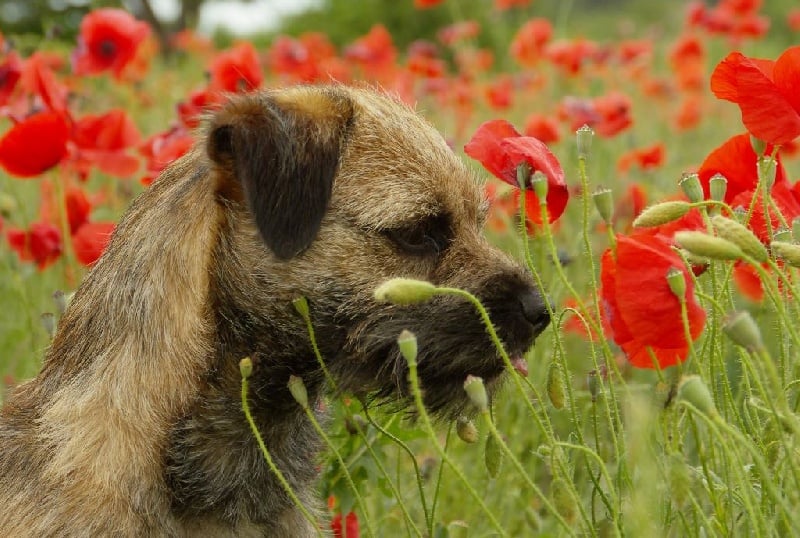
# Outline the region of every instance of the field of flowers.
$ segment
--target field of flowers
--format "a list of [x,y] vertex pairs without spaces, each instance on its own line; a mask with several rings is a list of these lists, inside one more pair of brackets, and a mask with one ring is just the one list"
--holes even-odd
[[[172,37],[175,53],[165,59],[149,26],[121,10],[101,9],[85,15],[75,44],[44,40],[35,47],[15,47],[9,36],[0,36],[0,399],[8,388],[34,375],[69,296],[101,253],[125,206],[170,162],[189,150],[202,115],[220,105],[225,94],[299,83],[377,84],[418,108],[481,175],[492,207],[486,233],[528,266],[553,302],[552,322],[522,364],[510,364],[507,385],[490,408],[481,401],[479,378],[464,384],[476,400],[475,415],[450,424],[431,422],[422,407],[404,416],[345,397],[324,402],[333,416],[328,453],[321,462],[320,498],[328,499],[331,521],[319,522],[338,536],[524,536],[547,535],[636,536],[783,536],[800,534],[800,306],[800,188],[796,139],[800,134],[800,45],[800,9],[787,6],[782,18],[765,16],[761,0],[674,3],[681,12],[680,32],[669,36],[651,24],[642,33],[624,20],[602,41],[569,34],[568,27],[538,16],[532,0],[496,0],[485,8],[503,14],[503,28],[486,29],[473,20],[454,19],[432,40],[421,40],[400,51],[383,25],[340,49],[321,33],[277,37],[265,48],[242,40],[223,50],[188,30]],[[514,36],[501,52],[478,46],[478,36],[489,31]],[[413,0],[421,16],[454,0]]]

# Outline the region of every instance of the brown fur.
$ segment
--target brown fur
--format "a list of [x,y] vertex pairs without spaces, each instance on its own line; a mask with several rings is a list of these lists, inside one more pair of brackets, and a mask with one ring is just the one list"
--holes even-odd
[[318,438],[285,386],[290,374],[303,377],[313,401],[320,398],[325,387],[302,322],[290,304],[300,294],[308,298],[323,356],[343,390],[398,401],[407,400],[406,366],[394,342],[404,327],[417,333],[420,343],[420,373],[429,407],[442,416],[458,415],[466,407],[460,384],[469,372],[495,381],[503,367],[471,306],[455,298],[438,298],[422,306],[402,307],[378,304],[371,298],[374,288],[389,277],[406,276],[471,290],[485,301],[510,352],[521,355],[547,322],[544,306],[526,273],[481,237],[484,203],[474,179],[434,130],[404,105],[370,90],[335,87],[300,87],[237,97],[211,118],[193,151],[168,168],[123,217],[108,248],[77,291],[61,321],[39,376],[14,390],[0,413],[0,536],[305,536],[314,534],[266,466],[240,409],[238,360],[249,355],[255,363],[249,402],[272,456],[306,505],[316,507],[314,484]]

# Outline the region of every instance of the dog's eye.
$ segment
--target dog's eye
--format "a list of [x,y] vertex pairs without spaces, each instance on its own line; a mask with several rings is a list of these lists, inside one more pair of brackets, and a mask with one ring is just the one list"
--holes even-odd
[[413,255],[438,255],[448,247],[450,242],[450,236],[446,219],[442,217],[434,217],[406,227],[401,227],[385,230],[386,236],[402,250]]

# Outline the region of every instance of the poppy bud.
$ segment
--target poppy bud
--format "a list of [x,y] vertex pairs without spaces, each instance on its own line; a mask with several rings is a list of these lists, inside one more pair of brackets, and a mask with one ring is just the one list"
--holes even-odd
[[709,235],[705,233],[697,231],[680,231],[675,233],[674,239],[678,245],[693,254],[715,260],[737,260],[743,258],[744,254],[738,246],[723,238]]
[[303,319],[308,319],[310,316],[309,306],[307,300],[304,296],[300,296],[291,301],[296,311],[300,314]]
[[576,138],[578,157],[584,159],[588,158],[589,156],[592,144],[594,133],[592,128],[585,124],[583,126],[576,130]]
[[788,243],[792,243],[792,231],[784,227],[782,227],[774,232],[772,239],[774,241]]
[[531,179],[531,186],[541,206],[547,204],[548,182],[547,177],[542,173],[537,171]]
[[516,171],[517,183],[521,190],[525,190],[529,187],[531,180],[531,170],[530,165],[524,161],[517,165]]
[[728,182],[724,176],[720,174],[714,174],[709,181],[709,187],[710,199],[720,202],[724,201]]
[[480,411],[484,411],[488,410],[488,398],[482,378],[468,374],[463,386],[470,400]]
[[702,186],[700,182],[698,174],[694,173],[683,175],[679,183],[679,185],[689,201],[694,203],[702,201],[704,197]]
[[612,224],[613,210],[613,195],[610,189],[599,187],[593,194],[593,200],[597,211],[603,220],[605,224],[610,226]]
[[0,193],[0,216],[7,218],[11,216],[16,211],[18,206],[15,198],[8,193],[2,192],[4,193]]
[[551,482],[551,493],[554,506],[561,516],[570,524],[574,522],[577,515],[575,502],[570,493],[570,487],[563,477],[558,477]]
[[546,385],[548,396],[554,408],[561,409],[564,407],[565,397],[565,393],[563,384],[563,380],[559,371],[558,367],[555,363],[551,363],[548,370],[547,383]]
[[736,221],[725,217],[721,215],[716,215],[711,218],[712,224],[718,235],[718,236],[731,242],[738,246],[744,253],[759,262],[764,262],[768,259],[768,254],[765,247],[750,229]]
[[759,181],[765,181],[766,191],[770,192],[775,182],[777,171],[777,161],[773,157],[763,156],[757,161],[757,170]]
[[459,438],[463,441],[470,444],[476,443],[478,441],[479,435],[478,431],[473,422],[467,418],[462,416],[457,418],[456,427],[456,431]]
[[762,156],[766,151],[767,145],[765,141],[756,137],[751,135],[750,140],[751,146],[757,156]]
[[308,408],[308,397],[307,390],[301,378],[290,374],[287,385],[289,390],[296,402],[300,404],[303,409]]
[[53,313],[43,313],[40,317],[41,323],[50,338],[54,336],[56,327],[55,316]]
[[398,346],[402,355],[410,365],[415,364],[418,352],[417,339],[413,333],[404,329],[399,335],[397,340]]
[[375,289],[374,296],[377,301],[390,303],[398,305],[409,305],[429,300],[435,293],[437,288],[432,284],[425,281],[406,278],[396,278],[386,281]]
[[748,311],[738,311],[727,316],[722,326],[723,332],[736,344],[752,352],[763,350],[764,346],[760,330]]
[[689,375],[682,378],[679,384],[677,394],[679,401],[685,401],[691,404],[704,414],[711,417],[716,416],[717,412],[711,395],[707,387],[699,376],[695,375]]
[[240,374],[242,379],[246,379],[250,377],[252,373],[253,367],[252,361],[248,356],[240,360]]
[[777,241],[773,241],[770,245],[771,251],[776,257],[780,258],[792,267],[800,267],[800,246],[792,243]]
[[678,219],[685,215],[692,207],[690,203],[683,201],[668,201],[646,207],[633,222],[634,227],[653,227],[668,223]]
[[669,287],[672,292],[679,300],[683,300],[685,298],[686,290],[686,282],[684,272],[674,266],[667,272],[666,277]]
[[503,458],[503,453],[498,440],[496,439],[494,435],[487,436],[487,437],[484,449],[484,461],[488,474],[490,478],[496,478],[499,474]]

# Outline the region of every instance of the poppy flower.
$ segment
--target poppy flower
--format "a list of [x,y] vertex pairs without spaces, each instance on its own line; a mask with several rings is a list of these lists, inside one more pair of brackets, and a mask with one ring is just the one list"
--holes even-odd
[[524,129],[524,134],[538,139],[546,144],[553,144],[559,142],[561,137],[557,122],[552,118],[537,114],[531,114],[526,118]]
[[120,109],[115,109],[101,115],[87,115],[76,121],[73,136],[76,149],[73,164],[84,177],[93,165],[105,173],[117,177],[128,177],[138,170],[140,164],[139,159],[126,153],[128,149],[139,144],[140,134],[138,129],[126,112]]
[[140,180],[143,185],[149,186],[166,166],[187,152],[194,143],[192,136],[184,128],[174,128],[164,132],[153,135],[140,145],[139,150],[147,159],[146,166],[147,174]]
[[259,87],[263,81],[263,75],[256,50],[250,42],[242,42],[228,50],[222,52],[213,59],[209,67],[210,78],[209,87],[212,91],[223,92],[236,92],[251,91]]
[[72,235],[72,246],[77,260],[85,266],[90,266],[100,257],[108,244],[116,224],[112,222],[86,222],[78,228],[76,232]]
[[63,115],[55,112],[42,112],[31,116],[13,126],[0,140],[0,164],[9,174],[19,177],[35,177],[55,166],[67,155],[67,142],[69,138],[69,128],[66,120]]
[[47,222],[38,222],[31,225],[29,230],[11,229],[7,230],[7,238],[9,245],[17,254],[21,261],[34,261],[40,271],[44,269],[58,259],[62,252],[62,236],[58,228]]
[[[740,134],[730,138],[710,153],[703,162],[697,172],[707,198],[709,194],[708,188],[710,178],[716,174],[722,174],[727,180],[727,188],[724,202],[729,203],[742,192],[754,190],[758,182],[757,169],[758,157],[752,147],[750,136],[746,134]],[[779,155],[778,160],[775,181],[775,185],[788,184],[787,176]],[[770,153],[774,150],[768,145],[765,153]]]
[[341,514],[336,514],[331,521],[331,528],[334,538],[359,538],[359,523],[356,513],[351,511],[343,518]]
[[659,167],[664,163],[666,149],[664,143],[657,143],[651,146],[642,148],[636,148],[625,153],[617,160],[617,170],[624,174],[630,171],[633,166],[636,166],[642,170],[651,170]]
[[426,9],[434,7],[442,3],[445,0],[414,0],[414,7],[418,9]]
[[443,44],[452,46],[458,42],[475,38],[481,32],[481,26],[476,20],[462,20],[441,28],[437,33],[437,37]]
[[38,52],[32,55],[25,61],[20,78],[20,84],[29,94],[38,96],[47,108],[53,111],[66,114],[68,89],[56,79],[52,66],[52,60],[46,53]]
[[397,52],[390,33],[383,25],[377,24],[365,35],[361,37],[345,48],[344,57],[360,66],[366,75],[378,79],[394,70],[397,56]]
[[543,55],[545,47],[552,37],[553,33],[552,25],[548,19],[542,18],[534,18],[525,23],[517,32],[512,41],[510,48],[511,55],[515,60],[523,66],[530,67],[536,65]]
[[501,75],[496,77],[486,88],[486,98],[489,105],[492,109],[499,110],[503,110],[512,107],[514,95],[514,83],[512,78],[507,75]]
[[[517,188],[517,166],[525,162],[530,166],[532,174],[538,171],[544,174],[548,182],[547,207],[550,223],[561,217],[568,200],[569,194],[564,178],[564,172],[559,162],[543,142],[531,137],[523,136],[506,120],[490,120],[479,126],[471,139],[464,147],[465,153],[480,162],[492,175]],[[526,203],[528,207],[538,207],[534,194],[529,188],[526,192]],[[534,211],[531,216],[535,222],[541,222],[540,215]]]
[[90,12],[81,21],[78,45],[72,56],[73,70],[77,75],[95,74],[107,71],[111,71],[116,79],[120,79],[125,68],[136,56],[137,49],[150,33],[150,28],[146,23],[139,21],[122,9],[104,8]]
[[800,45],[786,49],[775,61],[747,57],[739,52],[732,52],[718,64],[711,76],[711,89],[718,98],[736,103],[740,108],[743,122],[748,131],[754,136],[768,143],[779,144],[788,142],[800,135],[800,95],[797,90],[800,85]]
[[653,354],[658,367],[662,369],[684,361],[688,355],[689,345],[686,339],[682,318],[680,301],[670,289],[666,276],[672,270],[680,270],[686,283],[685,297],[690,338],[696,340],[705,326],[706,314],[694,298],[694,285],[681,259],[672,249],[671,243],[662,237],[646,234],[636,234],[629,236],[617,236],[616,256],[608,249],[601,258],[601,298],[603,313],[613,339],[623,350],[632,366],[640,368],[654,368]]
[[[764,291],[763,284],[759,275],[755,268],[751,265],[740,261],[735,263],[733,267],[732,278],[737,288],[742,295],[755,302],[762,302],[764,295]],[[765,270],[769,270],[767,267]]]
[[16,52],[11,51],[0,65],[0,107],[5,106],[13,93],[21,76],[23,63]]

